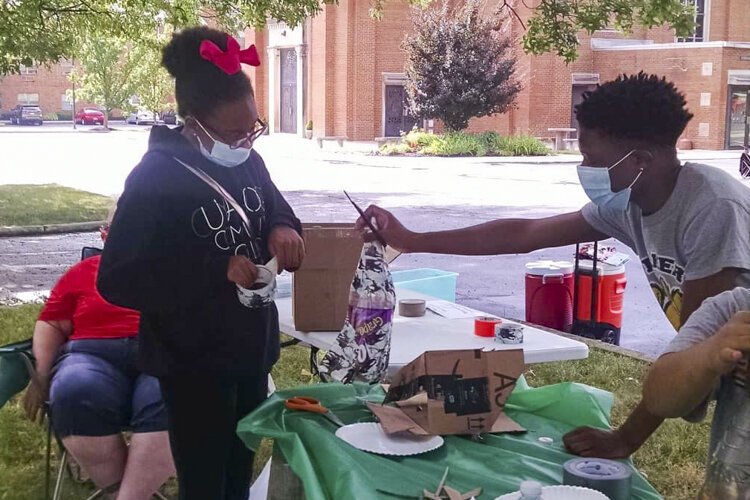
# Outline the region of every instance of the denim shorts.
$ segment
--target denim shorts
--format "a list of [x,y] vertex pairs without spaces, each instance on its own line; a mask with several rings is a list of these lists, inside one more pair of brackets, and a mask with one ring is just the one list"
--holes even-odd
[[108,436],[124,431],[139,433],[162,431],[167,430],[167,415],[158,380],[151,376],[140,373],[136,368],[137,338],[73,340],[64,345],[54,367],[50,391],[50,417],[54,431],[61,437],[74,436]]

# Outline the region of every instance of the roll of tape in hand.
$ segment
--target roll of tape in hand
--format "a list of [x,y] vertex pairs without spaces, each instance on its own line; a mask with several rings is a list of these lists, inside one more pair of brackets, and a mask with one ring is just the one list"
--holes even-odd
[[563,480],[565,485],[588,487],[601,492],[612,500],[627,500],[631,499],[632,470],[629,466],[612,460],[591,458],[592,459],[578,458],[565,462]]

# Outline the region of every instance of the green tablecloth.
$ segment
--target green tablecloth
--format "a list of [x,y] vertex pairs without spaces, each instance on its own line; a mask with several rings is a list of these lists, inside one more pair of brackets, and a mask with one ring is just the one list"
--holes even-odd
[[[464,492],[482,486],[483,492],[479,499],[493,499],[497,496],[518,490],[521,480],[533,479],[549,485],[562,484],[562,463],[574,457],[566,452],[562,443],[562,435],[580,425],[607,427],[613,397],[610,393],[581,384],[567,383],[529,389],[522,378],[507,402],[506,413],[529,431],[522,434],[485,434],[481,443],[464,436],[448,436],[440,449],[414,457],[385,457],[361,451],[334,437],[335,425],[319,415],[285,410],[283,399],[301,395],[317,398],[346,423],[375,420],[363,404],[363,396],[372,401],[382,401],[384,393],[378,386],[326,384],[301,387],[275,393],[263,405],[238,423],[238,434],[249,447],[255,449],[263,436],[274,439],[292,469],[302,480],[308,500],[354,498],[361,500],[403,497],[417,498],[424,489],[435,491],[446,467],[450,467],[447,484]],[[662,497],[639,475],[634,475],[633,499],[658,499]],[[553,437],[553,445],[540,443],[538,437]]]

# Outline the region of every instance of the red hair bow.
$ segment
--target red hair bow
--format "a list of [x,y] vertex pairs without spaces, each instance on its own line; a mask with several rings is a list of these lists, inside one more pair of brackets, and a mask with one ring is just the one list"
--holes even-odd
[[241,50],[238,42],[231,36],[227,34],[227,50],[223,51],[213,42],[209,40],[202,40],[199,51],[202,58],[212,63],[228,75],[232,75],[238,73],[241,69],[241,62],[253,66],[260,66],[260,59],[255,45],[252,45],[246,49]]

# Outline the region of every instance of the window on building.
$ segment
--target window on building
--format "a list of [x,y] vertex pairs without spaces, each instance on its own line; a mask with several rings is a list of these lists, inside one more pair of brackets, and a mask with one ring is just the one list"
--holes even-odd
[[61,99],[61,110],[66,111],[72,111],[73,107],[73,103],[72,94],[67,92],[64,94],[62,94]]
[[17,96],[17,100],[18,104],[27,105],[39,105],[39,93],[19,93]]
[[27,66],[21,65],[20,68],[20,74],[23,75],[36,75],[38,72],[38,68],[35,66]]
[[695,10],[695,18],[694,16],[695,28],[693,34],[687,37],[678,37],[677,42],[703,42],[705,39],[706,14],[705,7],[708,0],[683,0],[683,3],[694,8]]
[[64,75],[70,75],[73,69],[73,61],[64,60],[60,62],[60,66],[61,70]]

